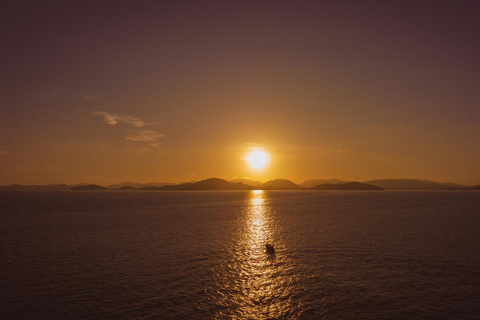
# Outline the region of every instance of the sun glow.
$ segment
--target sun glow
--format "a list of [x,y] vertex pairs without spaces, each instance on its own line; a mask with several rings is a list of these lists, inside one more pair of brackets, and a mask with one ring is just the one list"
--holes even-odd
[[270,158],[269,154],[265,151],[261,149],[256,149],[248,153],[245,159],[250,167],[251,168],[255,170],[261,170],[265,168],[268,164],[270,160]]

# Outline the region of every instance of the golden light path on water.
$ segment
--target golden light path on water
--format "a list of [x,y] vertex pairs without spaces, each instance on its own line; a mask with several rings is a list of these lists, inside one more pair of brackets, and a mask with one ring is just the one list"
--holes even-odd
[[[232,260],[228,266],[228,279],[221,304],[229,307],[216,318],[251,319],[260,319],[283,318],[294,319],[298,317],[293,310],[299,310],[298,301],[296,306],[292,305],[296,281],[291,262],[282,255],[282,250],[277,229],[273,220],[274,215],[270,207],[266,205],[265,193],[260,190],[254,190],[249,197],[249,203],[240,222],[238,233],[239,238],[234,250]],[[273,243],[276,248],[276,254],[266,254],[265,243]]]

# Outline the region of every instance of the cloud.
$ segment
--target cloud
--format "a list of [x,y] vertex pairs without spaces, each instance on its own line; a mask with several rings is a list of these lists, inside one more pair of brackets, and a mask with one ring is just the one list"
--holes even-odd
[[126,140],[135,141],[152,142],[148,145],[153,148],[161,148],[160,144],[157,140],[166,135],[150,129],[139,129],[145,126],[158,124],[159,123],[147,123],[138,118],[131,116],[117,115],[102,111],[92,111],[90,114],[102,117],[105,123],[112,125],[116,125],[120,123],[124,123],[133,126],[137,128],[125,137]]
[[153,142],[155,143],[151,143],[149,146],[153,148],[157,148],[161,149],[162,147],[160,142]]
[[135,141],[154,141],[161,137],[163,137],[166,135],[157,132],[153,130],[143,129],[141,130],[136,130],[127,136],[125,139]]
[[105,123],[112,125],[116,125],[120,122],[126,123],[137,127],[142,127],[148,124],[144,122],[138,118],[130,116],[127,116],[117,115],[101,111],[92,111],[91,115],[96,115],[101,117],[103,118]]
[[86,94],[81,93],[77,95],[79,96],[79,97],[84,100],[89,101],[97,100],[98,98],[97,96]]

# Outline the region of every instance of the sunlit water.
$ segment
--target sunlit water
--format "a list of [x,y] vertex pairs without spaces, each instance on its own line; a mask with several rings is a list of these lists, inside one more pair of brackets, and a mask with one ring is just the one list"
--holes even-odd
[[[480,192],[272,192],[214,192],[73,191],[69,192],[0,192],[0,319],[480,319]],[[266,242],[275,244],[276,254],[271,256],[264,251]]]

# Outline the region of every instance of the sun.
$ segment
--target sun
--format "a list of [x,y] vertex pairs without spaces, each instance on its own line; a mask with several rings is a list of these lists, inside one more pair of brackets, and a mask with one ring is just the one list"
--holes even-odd
[[245,159],[250,167],[251,168],[255,170],[261,170],[265,168],[268,164],[270,160],[270,158],[269,154],[265,151],[261,149],[255,149],[247,154]]

